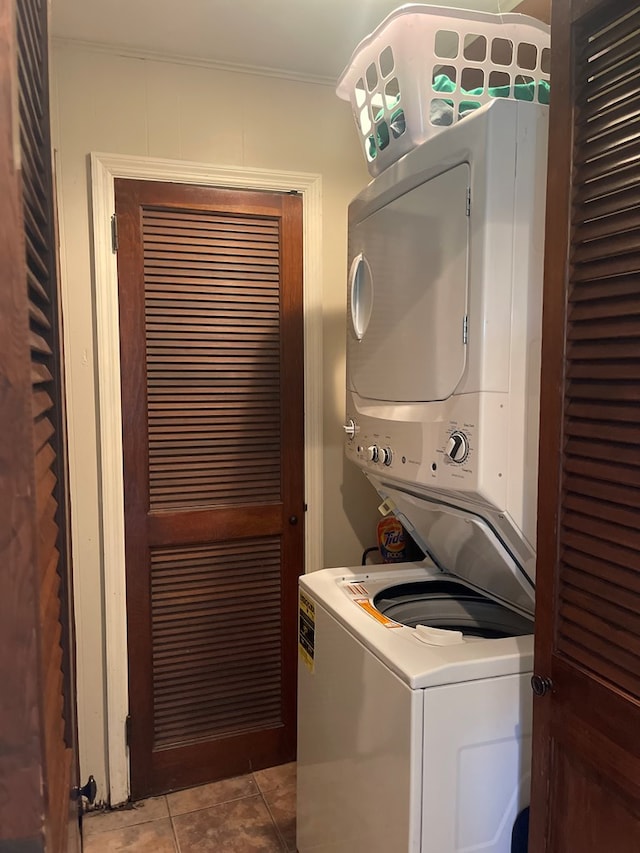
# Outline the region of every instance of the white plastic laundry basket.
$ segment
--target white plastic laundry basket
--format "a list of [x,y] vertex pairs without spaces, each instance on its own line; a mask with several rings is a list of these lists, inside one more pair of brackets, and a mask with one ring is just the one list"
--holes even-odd
[[520,14],[494,14],[409,3],[392,12],[375,30],[358,45],[338,82],[337,95],[350,101],[370,174],[375,176],[412,148],[461,119],[470,112],[497,97],[549,103],[550,40],[549,27],[536,19]]

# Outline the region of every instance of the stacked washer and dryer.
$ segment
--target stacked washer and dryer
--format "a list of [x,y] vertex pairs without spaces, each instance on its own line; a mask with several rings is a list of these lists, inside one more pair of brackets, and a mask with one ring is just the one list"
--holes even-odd
[[299,853],[509,853],[515,817],[529,802],[540,351],[545,187],[548,109],[543,105],[497,98],[416,147],[382,171],[349,206],[349,244],[346,454],[381,495],[383,511],[394,513],[427,555],[422,562],[323,570],[300,578],[297,846]]

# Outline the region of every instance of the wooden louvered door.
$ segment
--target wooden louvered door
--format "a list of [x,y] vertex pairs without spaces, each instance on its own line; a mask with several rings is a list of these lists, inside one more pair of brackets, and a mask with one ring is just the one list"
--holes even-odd
[[58,853],[80,849],[78,802],[70,796],[77,783],[72,602],[66,490],[66,442],[57,277],[55,218],[48,102],[48,5],[46,0],[0,1],[0,391],[0,851],[43,851]]
[[640,10],[635,2],[566,1],[553,4],[553,49],[543,343],[536,633],[533,771],[530,850],[534,853],[634,853],[640,850],[640,385]]
[[302,205],[298,195],[225,190],[119,179],[116,183],[123,417],[132,794],[134,798],[221,778],[293,759],[295,752],[295,640],[297,577],[303,570],[304,515],[303,466]]

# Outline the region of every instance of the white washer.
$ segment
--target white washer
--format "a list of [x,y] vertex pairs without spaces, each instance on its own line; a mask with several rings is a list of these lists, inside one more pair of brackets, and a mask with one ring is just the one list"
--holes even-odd
[[[527,615],[478,595],[474,587],[426,562],[391,566],[327,569],[300,578],[302,651],[299,666],[299,709],[297,845],[299,853],[471,853],[509,853],[512,825],[520,809],[528,803],[530,774],[532,635]],[[402,625],[379,612],[376,602],[381,591],[418,583],[433,599],[410,616],[440,628],[464,627],[462,638],[450,630],[430,632]],[[505,632],[520,635],[485,639],[475,636],[477,626],[496,625],[497,618]],[[408,605],[392,601],[393,593],[384,602],[395,617]]]

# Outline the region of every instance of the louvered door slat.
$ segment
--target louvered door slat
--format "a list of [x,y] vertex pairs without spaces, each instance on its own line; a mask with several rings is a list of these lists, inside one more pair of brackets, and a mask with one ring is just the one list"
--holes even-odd
[[34,449],[36,453],[51,437],[54,433],[54,428],[50,421],[46,418],[42,418],[34,425]]
[[[30,224],[29,220],[35,222],[37,227],[46,226],[46,217],[41,200],[46,197],[42,174],[38,171],[38,155],[33,146],[33,141],[27,138],[26,131],[21,129],[21,139],[23,154],[23,180],[31,201],[31,208],[25,208],[25,214],[28,218],[26,224]],[[41,232],[41,244],[46,245],[46,235]]]
[[[620,510],[614,505],[610,505],[601,501],[595,501],[589,496],[582,494],[579,495],[567,494],[565,501],[565,505],[568,510],[577,512],[583,516],[588,516],[597,519],[601,519],[629,526],[634,525],[636,518],[636,511],[630,509]],[[589,520],[585,517],[585,524]]]
[[[582,267],[578,266],[574,269],[573,279],[575,283],[587,282],[591,280],[628,274],[631,273],[638,273],[640,270],[640,252],[636,251],[626,255],[613,257],[609,259],[601,261],[591,261]],[[631,174],[624,180],[627,181],[633,179]]]
[[579,234],[591,224],[591,220],[598,220],[613,214],[623,215],[627,211],[637,209],[640,205],[640,188],[634,184],[630,186],[623,184],[622,188],[616,193],[602,197],[586,203],[583,209],[584,217],[584,223],[577,224],[577,233]]
[[[259,633],[252,637],[246,638],[244,628],[231,623],[226,630],[229,638],[228,644],[211,648],[211,639],[218,630],[218,625],[211,624],[211,620],[192,620],[190,630],[190,644],[186,654],[182,641],[182,625],[168,623],[158,627],[158,635],[163,637],[162,645],[155,652],[153,664],[155,673],[154,678],[159,682],[170,680],[174,677],[189,677],[189,673],[203,668],[215,669],[218,661],[240,661],[245,659],[247,654],[259,656],[271,654],[280,648],[280,639],[275,637],[270,640]],[[254,624],[271,624],[272,613],[255,612]]]
[[186,210],[180,221],[157,220],[160,210],[155,215],[151,210],[147,219],[150,242],[164,242],[168,237],[178,246],[185,244],[193,245],[208,244],[211,239],[218,240],[224,239],[227,244],[233,243],[241,247],[250,243],[258,248],[271,244],[278,244],[278,229],[266,220],[248,220],[236,216],[232,225],[224,217],[190,216]]
[[[595,238],[601,240],[609,236],[628,232],[640,228],[640,204],[635,207],[625,207],[621,210],[613,211],[604,219],[601,215],[596,222],[588,221],[575,230],[574,237],[576,243],[586,243]],[[588,211],[590,215],[594,215],[592,211]]]
[[[623,195],[634,186],[634,166],[611,173],[603,172],[598,178],[594,178],[589,182],[582,182],[576,181],[576,188],[574,196],[576,206],[581,206],[589,202],[601,200],[618,193]],[[615,145],[615,134],[610,144]],[[582,223],[576,222],[577,227]]]
[[[595,600],[600,599],[614,598],[616,604],[629,610],[635,606],[635,597],[640,591],[640,585],[631,573],[625,573],[615,570],[608,572],[605,577],[601,576],[601,566],[591,558],[576,555],[575,560],[580,565],[577,570],[572,568],[572,561],[568,559],[565,571],[565,582],[583,590],[591,594]],[[631,590],[624,584],[628,582],[631,586]]]
[[596,596],[580,588],[565,583],[562,616],[569,622],[609,641],[621,649],[625,650],[635,656],[640,656],[640,648],[639,615],[620,606],[614,588],[604,598]]
[[[582,477],[574,471],[572,475],[572,485],[574,492],[595,498],[600,501],[610,501],[613,505],[640,507],[640,497],[634,487],[611,482],[610,479],[602,479]],[[605,473],[606,468],[602,468],[600,472]]]
[[40,300],[46,305],[49,301],[48,295],[42,284],[28,267],[26,271],[28,285],[34,296],[36,298]]
[[[634,469],[627,468],[624,462],[609,464],[589,459],[568,456],[565,465],[567,473],[587,477],[605,482],[612,481],[618,484],[638,485],[638,472]],[[579,417],[582,410],[575,406],[574,416]],[[583,410],[588,411],[586,405]],[[613,450],[615,451],[615,444]]]
[[[579,116],[583,123],[579,128],[576,142],[580,145],[586,144],[590,140],[609,134],[611,138],[621,130],[625,135],[629,124],[640,117],[640,96],[623,99],[623,103],[613,104],[607,99],[603,99],[603,102],[584,106],[580,111]],[[626,135],[617,141],[624,143],[626,139]],[[580,175],[579,180],[584,180],[588,176]]]
[[41,118],[38,114],[38,110],[34,103],[27,87],[29,82],[23,78],[21,81],[22,84],[19,89],[18,99],[23,123],[30,128],[38,148],[42,145],[42,133],[39,126]]
[[594,133],[584,141],[581,166],[583,170],[580,176],[580,180],[583,185],[592,180],[601,180],[604,176],[612,174],[633,166],[637,161],[637,155],[634,144],[640,132],[640,116],[629,116],[621,113],[621,120],[623,124],[623,129],[616,125],[609,128],[604,128],[598,133],[596,127],[589,125],[589,130]]
[[571,512],[567,509],[563,518],[563,522],[567,529],[573,529],[581,531],[588,527],[589,537],[596,537],[605,543],[614,542],[617,547],[634,551],[639,549],[640,541],[640,534],[633,528],[626,527],[619,523],[611,523],[603,519],[586,518]]
[[[607,432],[609,440],[625,444],[636,446],[640,440],[640,426],[621,424],[610,424],[607,428]],[[566,436],[577,436],[600,440],[602,437],[602,427],[599,422],[585,420],[567,423]],[[585,370],[591,366],[588,364]]]
[[280,661],[280,653],[279,642],[267,643],[262,641],[246,642],[241,649],[226,648],[210,654],[206,649],[205,644],[209,638],[199,638],[202,646],[202,654],[198,657],[192,655],[186,660],[177,660],[170,658],[165,660],[154,676],[155,682],[159,685],[166,681],[172,684],[187,683],[199,678],[204,672],[213,673],[219,671],[218,667],[222,665],[234,668],[244,662],[247,656],[256,661],[264,661],[276,658]]
[[[153,305],[154,294],[161,300],[163,305],[171,305],[170,299],[175,293],[176,282],[182,285],[189,285],[189,289],[183,292],[179,304],[187,305],[192,301],[208,301],[212,295],[223,295],[231,300],[236,298],[240,301],[244,298],[256,298],[264,295],[268,300],[278,289],[278,281],[273,281],[269,278],[264,278],[257,282],[252,281],[249,277],[243,278],[228,279],[223,276],[211,278],[182,275],[175,281],[169,276],[150,273],[146,276],[148,305]],[[229,290],[229,285],[233,285],[233,290]]]
[[[629,14],[617,19],[598,34],[597,47],[598,52],[607,52],[603,60],[608,65],[612,64],[611,57],[616,58],[610,51],[619,43],[623,43],[636,33],[640,25],[640,10],[632,10]],[[578,62],[583,63],[593,62],[594,52],[593,46],[589,44],[580,51]]]
[[170,260],[183,261],[188,264],[199,261],[209,262],[214,259],[224,262],[234,259],[249,258],[255,263],[271,266],[278,261],[279,249],[277,237],[274,241],[259,243],[251,243],[225,239],[193,240],[181,237],[181,243],[176,246],[170,234],[160,240],[155,234],[151,240],[145,232],[145,256],[149,261],[160,260]]
[[[619,677],[631,684],[633,680],[624,673],[633,673],[640,665],[640,658],[623,645],[616,643],[616,632],[612,631],[608,622],[596,618],[586,619],[584,610],[564,608],[560,615],[560,632],[569,641],[582,648],[583,654],[599,658],[604,661],[608,659],[613,649],[618,664],[622,664]],[[571,615],[576,615],[587,624],[583,626],[572,621]],[[619,633],[618,640],[622,641]]]
[[224,213],[218,213],[201,209],[192,211],[182,209],[178,220],[176,220],[174,211],[170,209],[149,211],[148,218],[150,225],[160,224],[172,230],[184,228],[186,223],[193,223],[202,228],[218,227],[233,234],[239,234],[244,232],[274,235],[278,233],[278,225],[271,220],[255,216],[245,216],[241,214],[235,214],[232,223]]
[[277,257],[279,250],[277,231],[272,237],[265,237],[259,234],[255,235],[256,239],[252,240],[251,235],[247,235],[245,239],[235,239],[236,235],[234,231],[219,232],[213,237],[211,232],[204,229],[200,232],[178,231],[180,230],[159,232],[157,229],[147,228],[145,235],[145,243],[150,249],[157,244],[161,245],[170,242],[174,252],[199,253],[210,255],[217,252],[226,255],[232,255],[254,257]]
[[607,401],[624,403],[628,402],[632,403],[637,402],[640,398],[639,390],[635,383],[620,381],[615,385],[604,382],[587,382],[583,380],[575,380],[572,385],[572,391],[576,399],[584,400]]
[[[583,81],[588,75],[591,80],[597,76],[603,79],[606,75],[611,73],[615,74],[615,68],[628,59],[637,67],[637,45],[636,38],[639,25],[639,16],[635,15],[624,16],[616,27],[598,34],[591,45],[585,45],[582,56],[583,68]],[[591,90],[583,87],[579,103],[579,107],[588,100]]]
[[[575,439],[567,441],[566,448],[567,455],[575,457],[580,457],[588,459],[601,459],[614,463],[619,462],[620,456],[620,451],[619,447],[615,447],[611,442],[595,441],[586,441]],[[640,449],[637,445],[633,445],[625,449],[625,464],[631,465],[640,466]]]
[[629,77],[634,78],[635,58],[633,55],[600,77],[594,77],[590,86],[589,101],[594,102],[599,98],[608,99],[611,93],[617,93],[617,87],[624,84],[628,81]]
[[[18,29],[18,35],[19,41],[28,42],[30,47],[31,56],[30,63],[33,69],[37,70],[40,64],[43,60],[43,36],[41,19],[42,9],[40,2],[33,2],[31,5],[23,4],[17,7],[18,18],[21,26]],[[34,76],[34,81],[39,79]],[[41,80],[38,85],[42,85]]]
[[621,226],[607,232],[606,227],[598,238],[582,243],[576,242],[576,247],[574,253],[574,260],[576,264],[613,257],[637,251],[638,241],[640,232],[631,228],[629,218],[627,218],[627,225],[624,229],[624,233],[620,233]]

